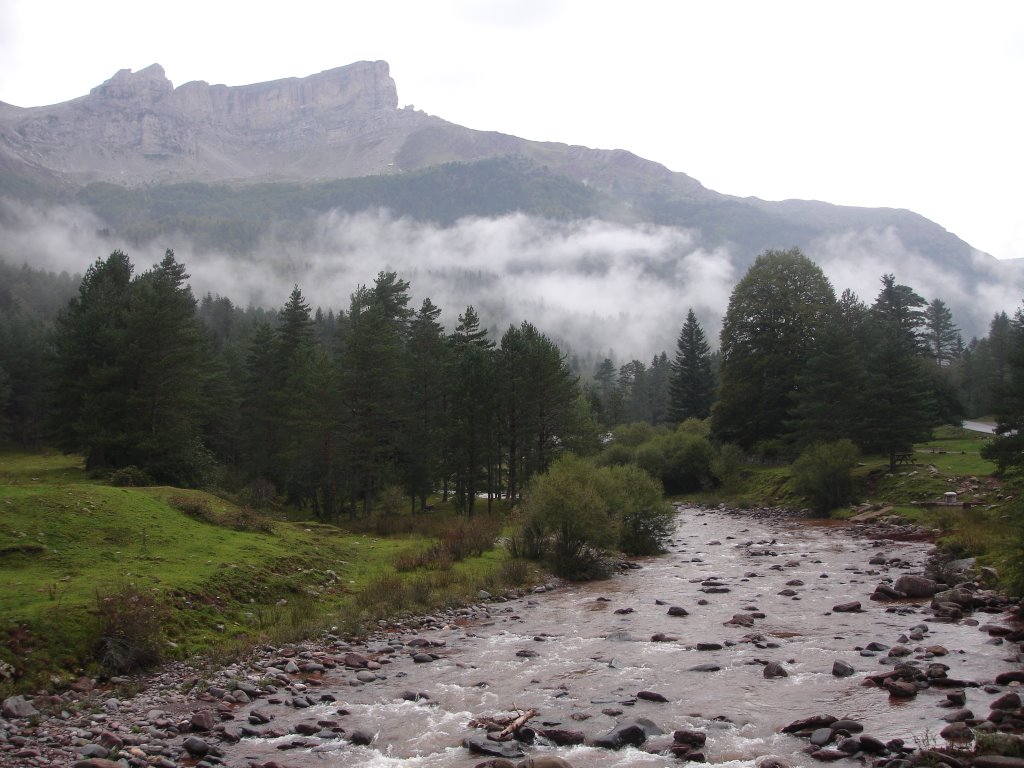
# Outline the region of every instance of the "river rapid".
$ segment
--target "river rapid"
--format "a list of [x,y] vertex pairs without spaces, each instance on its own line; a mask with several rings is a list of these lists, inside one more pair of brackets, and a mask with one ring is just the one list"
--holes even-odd
[[[985,683],[1007,669],[1018,667],[1018,646],[992,638],[973,620],[942,624],[931,619],[926,600],[882,603],[868,601],[877,583],[908,573],[922,573],[930,544],[856,537],[849,526],[718,510],[682,508],[667,555],[637,561],[640,566],[598,583],[572,584],[451,617],[429,629],[383,634],[358,651],[381,665],[370,674],[340,665],[304,683],[302,675],[291,675],[291,688],[233,710],[235,729],[253,709],[272,717],[264,728],[280,736],[245,736],[238,743],[220,745],[226,765],[242,766],[272,761],[297,768],[468,768],[487,760],[461,746],[464,738],[484,733],[469,726],[470,719],[536,708],[530,725],[580,731],[590,739],[606,733],[622,719],[646,717],[666,732],[650,740],[645,748],[667,748],[676,728],[706,732],[707,762],[747,767],[764,754],[777,756],[796,766],[812,765],[805,740],[779,733],[788,722],[822,713],[859,720],[867,733],[883,740],[903,738],[909,746],[941,743],[944,692],[932,688],[909,700],[895,699],[863,678],[892,667],[886,652],[863,651],[870,642],[893,646],[923,623],[924,640],[905,643],[922,659],[925,647],[943,645],[950,677]],[[633,748],[615,751],[589,746],[556,747],[526,746],[527,756],[557,754],[579,768],[679,765],[678,759]],[[359,746],[331,736],[330,728],[372,735],[372,744]],[[978,688],[967,688],[967,706],[983,712],[991,696]],[[789,676],[765,679],[764,663],[780,662]],[[857,674],[838,678],[831,673],[837,659],[851,664]],[[1012,625],[1010,616],[978,614],[981,623]],[[860,600],[863,612],[835,612],[834,605]],[[299,709],[290,705],[296,693],[320,703]],[[433,652],[433,663],[414,663],[412,651]],[[641,690],[662,694],[666,703],[636,698]],[[730,624],[736,613],[754,617],[752,626]],[[429,700],[403,700],[405,692],[427,693]],[[682,608],[687,615],[668,615],[671,607]]]

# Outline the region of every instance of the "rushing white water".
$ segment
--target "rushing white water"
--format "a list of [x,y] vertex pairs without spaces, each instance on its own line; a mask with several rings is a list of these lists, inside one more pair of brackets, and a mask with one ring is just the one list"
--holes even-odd
[[[387,658],[377,681],[359,685],[352,670],[330,670],[310,693],[331,693],[338,701],[303,710],[258,701],[253,705],[276,716],[270,726],[289,732],[297,724],[322,721],[375,734],[371,746],[354,746],[343,740],[290,735],[274,739],[247,739],[224,749],[230,765],[273,760],[295,767],[382,768],[468,768],[486,760],[461,748],[463,737],[483,734],[468,727],[470,719],[532,708],[540,712],[530,725],[580,731],[590,738],[606,733],[621,719],[645,716],[666,732],[648,742],[651,748],[668,747],[673,729],[688,728],[707,732],[707,760],[727,766],[749,766],[761,755],[777,755],[796,765],[812,765],[804,740],[778,733],[787,723],[822,712],[861,721],[867,733],[884,740],[903,738],[908,744],[933,742],[942,726],[944,690],[929,689],[910,701],[893,700],[881,689],[863,684],[864,675],[885,670],[886,654],[863,655],[861,649],[873,640],[891,647],[918,625],[927,625],[924,641],[907,643],[921,659],[926,646],[943,645],[950,653],[935,660],[948,664],[950,677],[983,682],[992,680],[1019,651],[1014,644],[1000,645],[975,625],[929,622],[924,600],[892,605],[867,600],[880,580],[921,571],[928,545],[908,542],[875,542],[851,536],[840,526],[683,509],[669,554],[641,561],[643,567],[603,582],[569,585],[557,591],[492,606],[490,618],[467,626],[450,625],[420,635],[444,646],[433,648],[442,658],[430,664],[414,664],[404,652]],[[527,747],[528,755],[557,753],[579,768],[679,765],[678,759],[631,748],[616,752],[585,746],[556,748]],[[978,688],[967,689],[968,706],[985,713],[991,696]],[[830,673],[834,660],[848,661],[858,673],[842,679]],[[789,677],[765,679],[762,665],[780,661]],[[834,604],[861,600],[861,613],[835,613]],[[403,691],[427,691],[431,703],[402,701]],[[758,616],[750,627],[727,624],[736,613]],[[639,691],[660,692],[668,704],[635,699]],[[870,557],[882,553],[890,564],[869,567]],[[685,607],[687,616],[668,616],[668,606]],[[982,616],[983,622],[1007,622],[1007,617]],[[722,646],[714,650],[697,650],[698,642]],[[698,665],[716,665],[716,671],[694,671]],[[652,642],[658,632],[671,639]],[[303,747],[280,750],[299,741]]]

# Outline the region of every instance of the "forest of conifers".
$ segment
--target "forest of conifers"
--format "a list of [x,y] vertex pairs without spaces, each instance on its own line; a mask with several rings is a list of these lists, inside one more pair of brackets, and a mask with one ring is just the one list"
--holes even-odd
[[[656,355],[650,362],[602,360],[593,370],[577,370],[543,331],[526,321],[493,338],[468,300],[447,330],[429,298],[413,309],[409,284],[395,273],[381,272],[371,284],[356,287],[342,311],[311,309],[296,285],[278,311],[240,307],[224,296],[193,297],[185,267],[169,250],[161,262],[141,273],[120,250],[94,262],[80,279],[0,263],[0,427],[5,442],[82,453],[90,471],[116,475],[121,482],[226,487],[250,497],[281,496],[326,520],[364,513],[389,492],[415,510],[440,492],[466,514],[495,495],[516,497],[530,479],[566,451],[616,460],[606,435],[619,425],[645,423],[664,434],[700,419],[709,449],[765,459],[789,459],[811,444],[847,438],[863,450],[894,456],[937,425],[986,414],[999,416],[1000,430],[1013,434],[1020,425],[1024,348],[1021,316],[994,315],[987,337],[964,342],[944,301],[924,298],[891,275],[880,276],[879,293],[868,303],[846,290],[839,296],[819,268],[797,250],[763,252],[733,291],[714,353],[693,311],[681,318],[677,349]],[[668,491],[686,490],[687,483],[715,483],[715,473],[673,475],[660,476]],[[993,457],[1002,464],[1016,462],[1019,451],[1012,436],[999,442]]]

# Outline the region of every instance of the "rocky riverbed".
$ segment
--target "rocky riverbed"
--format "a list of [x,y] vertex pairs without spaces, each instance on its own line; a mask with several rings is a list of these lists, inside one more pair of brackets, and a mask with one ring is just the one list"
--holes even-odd
[[[246,661],[215,669],[180,663],[141,679],[102,681],[83,679],[61,694],[6,699],[0,724],[0,766],[159,766],[163,768],[361,766],[365,768],[493,765],[541,768],[676,765],[684,761],[750,766],[802,766],[837,760],[904,768],[917,761],[983,768],[1024,768],[1019,757],[973,759],[971,749],[978,740],[1011,754],[1024,754],[1015,737],[1024,725],[1020,696],[1022,628],[1014,605],[978,581],[946,568],[939,582],[929,570],[926,532],[882,519],[856,525],[803,521],[777,510],[679,509],[679,524],[668,555],[637,561],[607,582],[546,585],[524,595],[481,596],[480,603],[441,614],[381,624],[378,634],[359,642],[329,634],[301,645],[257,648]],[[515,730],[511,738],[495,738],[503,730]]]

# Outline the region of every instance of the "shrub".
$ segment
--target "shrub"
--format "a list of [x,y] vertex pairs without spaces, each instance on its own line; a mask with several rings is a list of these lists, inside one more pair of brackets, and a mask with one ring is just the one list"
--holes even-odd
[[109,482],[116,487],[141,487],[153,485],[153,481],[147,472],[135,466],[129,466],[116,470],[111,473]]
[[791,468],[795,491],[806,497],[817,513],[824,514],[830,510],[848,503],[853,499],[854,488],[852,470],[859,458],[859,450],[848,438],[831,443],[815,443],[804,450]]
[[671,534],[674,526],[675,512],[664,500],[660,483],[638,467],[614,467],[599,470],[597,479],[601,493],[619,520],[619,547],[624,553],[632,555],[650,555],[663,551],[663,543]]
[[524,506],[530,516],[532,526],[552,541],[551,566],[560,575],[579,578],[587,576],[593,571],[603,549],[615,544],[618,538],[616,521],[598,489],[595,477],[597,468],[571,454],[566,454],[551,465],[546,473],[534,477],[529,484],[524,499]]
[[129,583],[112,590],[96,589],[96,610],[99,632],[98,659],[101,666],[108,674],[125,674],[148,668],[161,661],[164,638],[162,628],[167,614],[164,607],[152,594]]
[[659,440],[664,457],[663,471],[660,477],[668,493],[684,493],[710,487],[713,481],[712,466],[713,453],[710,444],[706,438],[694,434],[678,431]]
[[652,477],[662,482],[667,468],[667,462],[663,438],[645,443],[637,448],[635,454],[635,465]]
[[653,439],[656,433],[655,427],[648,422],[635,422],[618,426],[613,429],[613,438],[615,443],[634,448]]
[[516,558],[508,560],[502,563],[500,575],[500,579],[503,584],[510,586],[519,586],[527,583],[530,578],[530,570],[525,560]]
[[744,462],[744,453],[740,447],[731,443],[725,443],[718,446],[712,457],[711,470],[713,475],[720,485],[729,488],[737,482]]
[[699,419],[691,417],[684,420],[677,428],[677,432],[694,435],[706,438],[710,436],[710,419]]
[[209,503],[205,498],[188,496],[173,496],[168,499],[168,503],[172,506],[190,517],[207,523],[216,524],[217,522]]
[[546,538],[551,542],[551,567],[561,575],[573,578],[598,578],[608,574],[608,564],[603,552],[609,547],[618,547],[629,554],[649,554],[659,551],[671,530],[675,514],[663,499],[660,483],[637,466],[597,467],[568,453],[554,463],[545,474],[536,476],[531,482],[523,503],[531,518],[521,534],[523,540],[512,545],[512,551],[524,550],[531,544],[527,537]]
[[599,455],[596,463],[600,466],[620,466],[634,463],[636,459],[635,454],[635,449],[624,444],[613,442],[604,449]]
[[505,542],[506,549],[513,558],[522,558],[530,560],[541,560],[546,554],[547,550],[545,537],[542,531],[535,526],[531,521],[527,521],[511,536]]
[[258,478],[253,481],[242,491],[241,496],[243,503],[258,510],[264,510],[269,508],[273,505],[276,495],[276,490],[274,484],[270,481],[264,478]]

